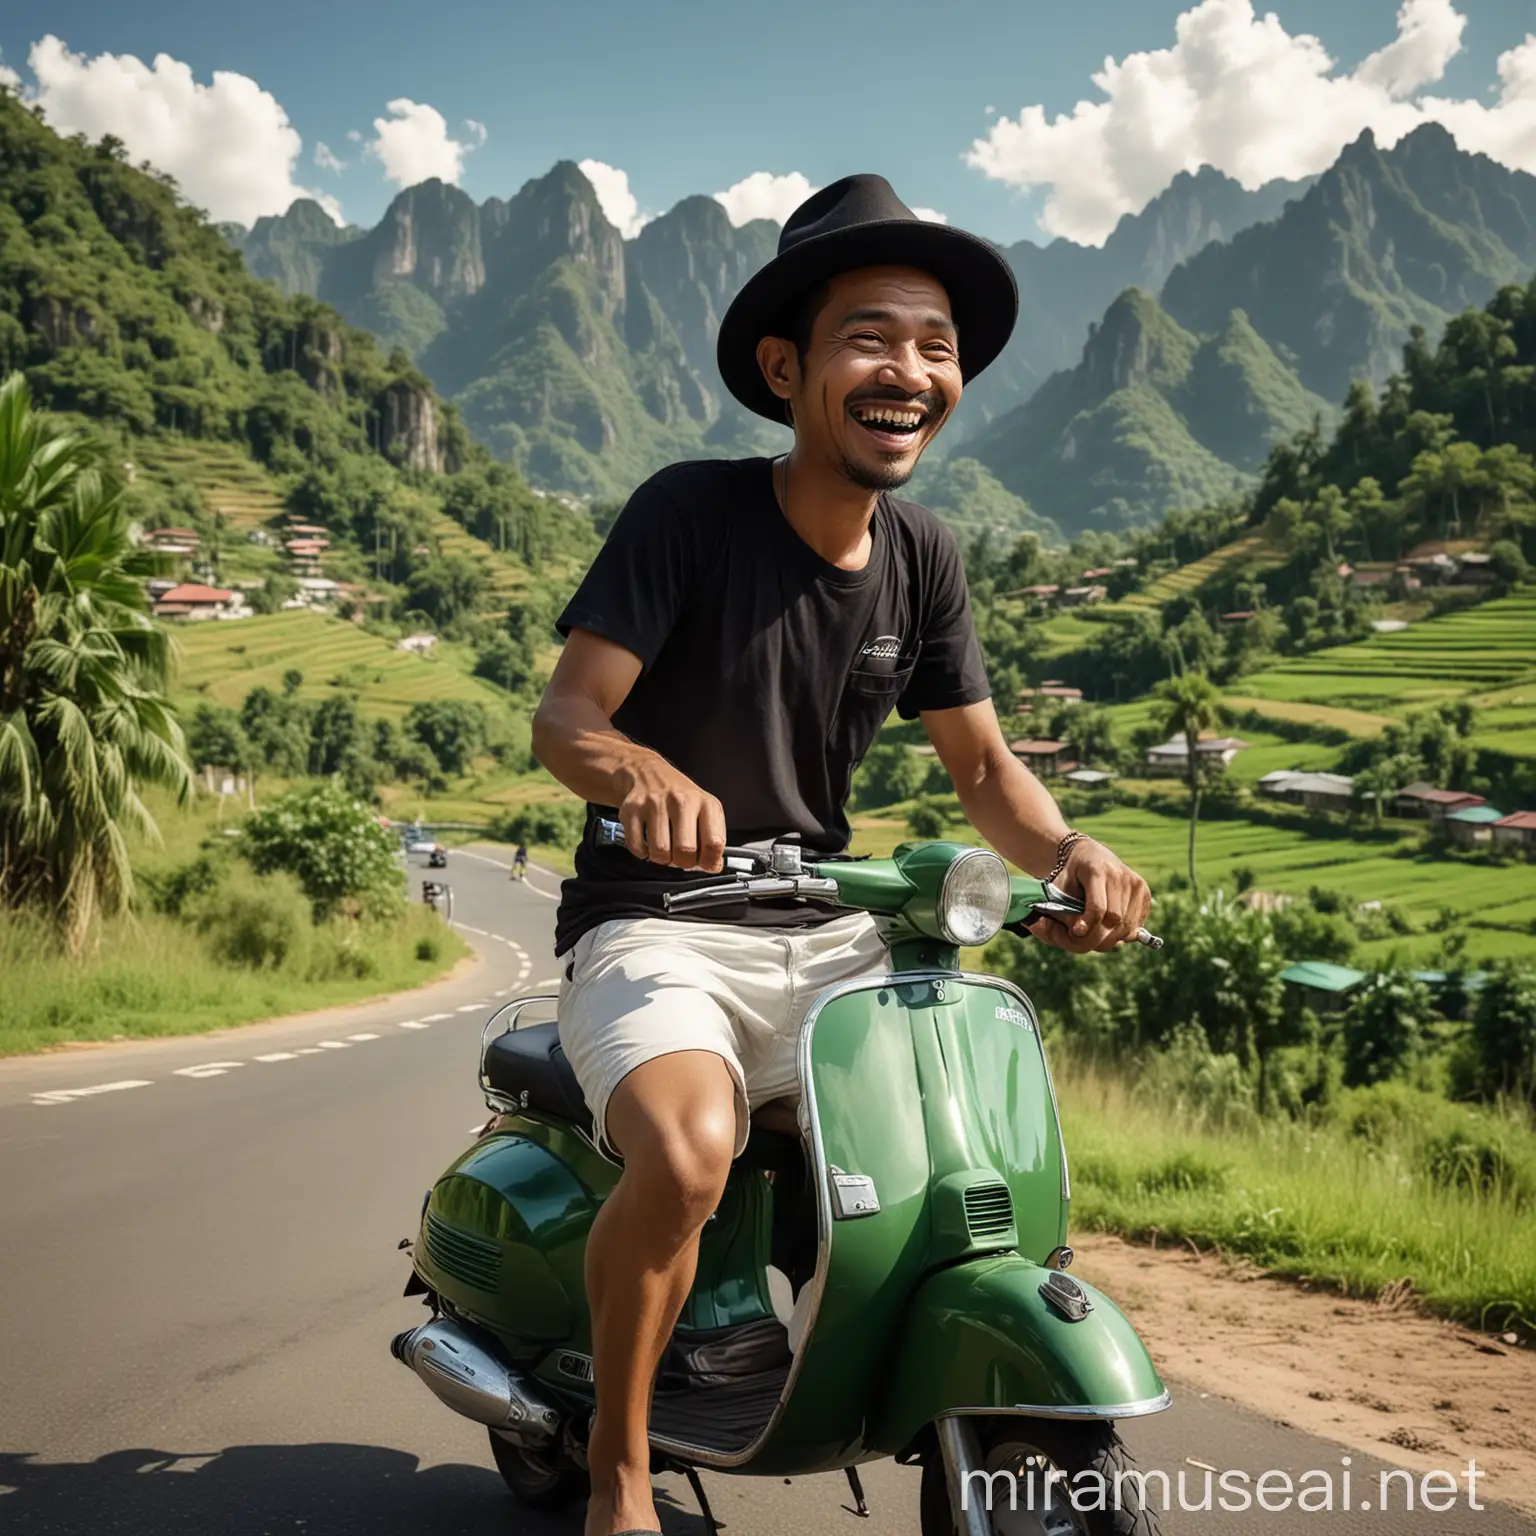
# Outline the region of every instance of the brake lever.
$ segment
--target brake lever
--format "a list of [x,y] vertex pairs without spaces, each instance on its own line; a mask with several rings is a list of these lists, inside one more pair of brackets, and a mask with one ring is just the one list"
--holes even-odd
[[839,893],[836,881],[829,878],[806,875],[745,878],[725,884],[664,892],[662,899],[666,911],[684,910],[689,907],[719,904],[756,897],[798,896],[808,899],[837,899]]

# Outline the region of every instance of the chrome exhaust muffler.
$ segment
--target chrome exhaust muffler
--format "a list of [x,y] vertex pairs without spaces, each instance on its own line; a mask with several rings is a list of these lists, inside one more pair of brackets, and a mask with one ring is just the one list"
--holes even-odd
[[530,1389],[494,1352],[494,1346],[465,1325],[445,1317],[439,1317],[393,1338],[390,1352],[410,1368],[446,1406],[463,1416],[492,1428],[509,1438],[537,1445],[552,1439],[560,1425],[559,1412]]

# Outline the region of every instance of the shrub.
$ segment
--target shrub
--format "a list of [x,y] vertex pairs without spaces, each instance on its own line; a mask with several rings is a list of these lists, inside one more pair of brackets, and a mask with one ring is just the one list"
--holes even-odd
[[573,802],[556,801],[528,804],[511,813],[492,826],[492,836],[501,841],[525,844],[537,844],[569,850],[575,848],[580,841],[585,827],[586,812],[584,806]]
[[906,822],[907,829],[913,838],[926,840],[942,838],[947,830],[947,821],[942,811],[925,796],[919,798],[909,811]]
[[439,939],[436,935],[424,934],[417,939],[414,950],[415,958],[419,961],[425,963],[435,962],[439,959],[441,952],[441,944]]
[[258,971],[302,967],[308,953],[312,932],[310,907],[299,881],[291,874],[279,871],[261,876],[242,864],[227,864],[215,881],[196,892],[184,905],[184,916],[198,931],[213,954],[222,963]]
[[296,876],[319,919],[342,910],[379,916],[398,911],[403,898],[403,880],[396,856],[397,842],[367,806],[351,797],[339,783],[332,781],[284,794],[248,820],[241,848],[259,874],[284,870]]

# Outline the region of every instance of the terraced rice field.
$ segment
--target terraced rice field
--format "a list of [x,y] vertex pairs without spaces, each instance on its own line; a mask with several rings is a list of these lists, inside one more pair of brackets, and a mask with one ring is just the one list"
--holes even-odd
[[283,512],[283,501],[273,481],[261,467],[234,446],[194,441],[148,440],[143,446],[141,469],[152,478],[166,484],[194,485],[210,511],[223,514],[230,526],[243,531],[263,525]]
[[1468,697],[1488,710],[1479,716],[1478,741],[1489,748],[1517,755],[1536,755],[1536,593],[1524,592],[1411,626],[1408,630],[1292,659],[1242,679],[1243,695],[1279,703],[1397,716],[1446,700]]
[[1125,613],[1157,608],[1178,596],[1193,592],[1209,582],[1242,566],[1264,569],[1280,563],[1283,554],[1261,533],[1256,533],[1236,540],[1200,559],[1157,578],[1145,590],[1129,595],[1100,611]]
[[500,708],[505,698],[491,685],[469,675],[467,660],[450,647],[426,657],[396,650],[389,641],[343,621],[312,612],[298,611],[227,622],[206,622],[177,628],[176,635],[182,655],[174,694],[184,706],[203,700],[237,708],[250,690],[261,685],[280,692],[285,671],[296,668],[305,678],[298,695],[316,703],[339,690],[355,693],[360,711],[367,716],[400,720],[415,703],[431,699],[462,699]]
[[[1390,845],[1321,838],[1290,830],[1236,821],[1202,823],[1197,842],[1202,881],[1230,886],[1235,869],[1252,869],[1258,889],[1300,895],[1314,885],[1335,889],[1354,902],[1381,900],[1423,924],[1447,909],[1454,911],[1469,933],[1471,950],[1480,958],[1503,955],[1536,959],[1536,937],[1528,923],[1536,914],[1536,865],[1478,866],[1409,853],[1398,856]],[[1187,824],[1177,818],[1122,806],[1085,819],[1082,824],[1156,884],[1185,869]],[[1381,943],[1383,957],[1395,944],[1424,957],[1439,940],[1431,934]]]
[[1235,709],[1251,709],[1271,719],[1341,730],[1353,737],[1363,738],[1376,735],[1394,718],[1390,715],[1317,704],[1291,702],[1247,696],[1240,693],[1227,693],[1226,704]]

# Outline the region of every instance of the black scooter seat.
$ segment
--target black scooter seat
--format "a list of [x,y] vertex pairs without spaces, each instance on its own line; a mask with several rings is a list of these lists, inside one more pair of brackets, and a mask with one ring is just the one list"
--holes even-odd
[[592,1117],[577,1079],[560,1045],[557,1023],[542,1023],[504,1033],[493,1041],[486,1054],[485,1071],[490,1087],[522,1109],[549,1115],[574,1124],[585,1134],[591,1134]]

